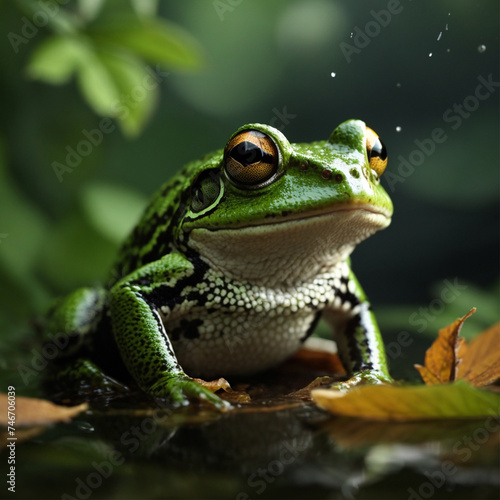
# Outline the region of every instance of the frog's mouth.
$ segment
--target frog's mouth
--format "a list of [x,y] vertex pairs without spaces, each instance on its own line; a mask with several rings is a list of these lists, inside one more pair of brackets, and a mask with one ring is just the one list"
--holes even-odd
[[[332,205],[311,209],[295,210],[286,208],[280,211],[272,212],[256,213],[248,219],[236,221],[227,213],[223,214],[227,219],[225,218],[214,223],[208,223],[203,229],[211,231],[221,231],[236,230],[253,227],[259,227],[285,223],[289,222],[300,221],[337,214],[341,216],[345,214],[356,212],[375,215],[380,217],[380,221],[375,225],[380,225],[385,228],[390,222],[393,211],[367,203],[359,202],[357,203],[339,203]],[[197,228],[203,228],[200,224]]]
[[265,219],[257,221],[254,223],[243,223],[240,225],[232,225],[231,228],[246,227],[266,224],[276,224],[285,223],[289,221],[295,221],[327,216],[333,214],[340,214],[344,212],[364,211],[368,214],[373,214],[380,217],[380,222],[385,221],[387,222],[382,226],[385,227],[390,223],[392,212],[369,204],[361,203],[354,204],[352,203],[345,203],[323,208],[319,208],[314,210],[300,211],[289,213],[287,211],[277,214],[269,214]]
[[248,223],[226,228],[208,229],[200,228],[192,230],[188,243],[210,266],[235,279],[245,280],[268,285],[283,283],[295,283],[327,271],[346,259],[357,244],[375,232],[390,225],[390,213],[378,207],[360,203],[354,204],[337,205],[333,208],[269,217],[254,224]]

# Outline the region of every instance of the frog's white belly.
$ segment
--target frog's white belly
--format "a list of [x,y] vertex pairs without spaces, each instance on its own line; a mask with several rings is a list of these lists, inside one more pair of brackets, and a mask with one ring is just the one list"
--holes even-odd
[[262,371],[278,364],[298,350],[307,331],[314,319],[315,314],[304,311],[293,315],[272,317],[264,314],[259,316],[242,313],[229,315],[221,314],[214,314],[204,319],[198,330],[201,337],[193,339],[184,338],[173,342],[174,350],[181,365],[188,375],[202,377],[214,377],[230,375],[240,375]]
[[215,273],[207,275],[201,286],[186,288],[181,294],[186,298],[171,309],[165,307],[161,308],[166,329],[179,362],[188,375],[201,377],[216,377],[230,375],[241,375],[262,371],[280,363],[296,351],[314,326],[317,315],[326,307],[352,313],[353,304],[346,299],[351,296],[345,278],[349,270],[347,265],[342,264],[332,272],[318,277],[310,283],[279,290],[228,281]]

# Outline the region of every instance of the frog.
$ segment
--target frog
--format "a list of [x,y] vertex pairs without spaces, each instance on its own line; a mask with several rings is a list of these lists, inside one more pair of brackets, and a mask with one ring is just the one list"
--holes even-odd
[[347,120],[336,127],[327,139],[306,143],[290,143],[280,129],[254,122],[240,127],[229,137],[225,147],[187,164],[156,192],[120,250],[106,285],[80,288],[55,303],[46,316],[45,333],[67,339],[68,346],[59,353],[57,360],[62,378],[107,388],[119,383],[113,372],[125,373],[150,398],[165,405],[182,406],[196,401],[222,408],[228,405],[202,381],[212,378],[249,376],[276,367],[299,350],[322,318],[329,326],[349,378],[336,386],[343,391],[362,383],[391,383],[381,332],[367,297],[351,269],[350,255],[359,243],[390,224],[393,211],[392,201],[380,182],[387,165],[387,149],[378,135],[361,120]]

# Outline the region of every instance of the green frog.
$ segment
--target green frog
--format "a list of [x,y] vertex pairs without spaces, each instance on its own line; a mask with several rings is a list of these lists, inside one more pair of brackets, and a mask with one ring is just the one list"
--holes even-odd
[[81,289],[58,301],[47,315],[45,331],[68,340],[59,357],[62,377],[105,386],[114,385],[113,371],[121,365],[142,390],[151,397],[168,404],[181,405],[199,399],[221,408],[225,402],[195,379],[254,374],[276,366],[297,351],[322,317],[331,326],[340,356],[351,378],[339,386],[342,390],[359,383],[390,382],[382,339],[374,314],[350,266],[349,256],[358,243],[390,223],[393,203],[379,182],[387,163],[387,151],[377,134],[360,120],[349,120],[339,125],[326,141],[291,144],[277,128],[257,123],[241,126],[229,139],[225,147],[187,165],[155,194],[140,220],[123,245],[107,286]]

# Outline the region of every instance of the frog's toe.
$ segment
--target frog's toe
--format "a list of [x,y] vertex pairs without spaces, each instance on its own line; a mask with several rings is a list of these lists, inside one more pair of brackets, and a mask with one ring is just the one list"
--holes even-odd
[[189,377],[185,375],[168,377],[160,380],[153,386],[149,392],[162,407],[164,402],[167,402],[174,406],[184,406],[189,404],[191,398],[201,402],[205,402],[218,409],[226,409],[230,407],[229,403],[223,400],[218,396]]

